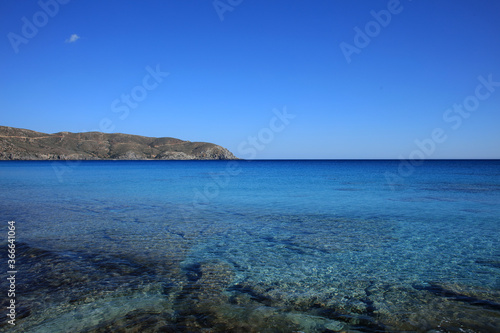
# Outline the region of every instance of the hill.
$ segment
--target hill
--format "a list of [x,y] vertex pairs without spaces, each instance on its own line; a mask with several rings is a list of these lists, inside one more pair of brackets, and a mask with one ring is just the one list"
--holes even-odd
[[61,132],[49,134],[23,129],[0,126],[0,160],[103,160],[107,159],[130,160],[218,160],[237,159],[230,151],[220,146],[210,143],[185,141],[168,137],[157,138],[117,133],[85,132],[81,133]]

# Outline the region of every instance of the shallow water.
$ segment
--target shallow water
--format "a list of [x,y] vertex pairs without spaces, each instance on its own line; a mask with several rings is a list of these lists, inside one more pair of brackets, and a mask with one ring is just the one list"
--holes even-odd
[[[443,331],[495,332],[500,325],[500,161],[428,161],[395,184],[388,184],[385,173],[398,173],[398,161],[137,161],[33,162],[0,162],[0,212],[7,231],[7,221],[16,220],[18,269],[16,297],[17,307],[16,325],[11,327],[2,315],[0,329],[15,332],[192,332],[201,331],[220,332]],[[9,287],[3,279],[0,286],[5,292]],[[8,298],[2,297],[2,307],[7,306]]]

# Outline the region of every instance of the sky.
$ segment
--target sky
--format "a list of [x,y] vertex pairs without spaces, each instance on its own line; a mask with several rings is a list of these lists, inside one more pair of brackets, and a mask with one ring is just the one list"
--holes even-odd
[[366,1],[356,0],[274,0],[161,0],[142,1],[52,0],[30,1],[5,0],[0,3],[0,124],[48,133],[98,131],[211,142],[224,146],[240,158],[259,159],[405,159],[500,158],[500,2],[496,0],[471,1],[415,0]]

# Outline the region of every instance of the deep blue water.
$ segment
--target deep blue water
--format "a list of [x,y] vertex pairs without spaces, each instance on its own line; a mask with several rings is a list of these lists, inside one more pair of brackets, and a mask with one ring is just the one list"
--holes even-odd
[[[15,327],[9,327],[4,318],[0,325],[15,332],[93,332],[118,331],[126,327],[145,332],[194,332],[209,328],[216,332],[326,332],[346,330],[371,331],[497,331],[500,325],[500,161],[427,161],[407,174],[398,173],[399,161],[129,161],[41,162],[0,162],[0,214],[6,239],[7,221],[16,220],[19,280],[17,298],[20,307]],[[7,287],[2,280],[2,295]]]

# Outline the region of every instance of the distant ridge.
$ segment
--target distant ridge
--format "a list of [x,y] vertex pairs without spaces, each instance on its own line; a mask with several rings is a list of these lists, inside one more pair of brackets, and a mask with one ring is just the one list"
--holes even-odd
[[10,127],[0,126],[0,160],[105,160],[109,159],[124,160],[224,160],[237,159],[228,149],[211,143],[185,141],[168,137],[157,138],[115,133],[111,134],[98,132],[86,132],[82,133],[60,132],[52,134],[48,134],[29,130]]

